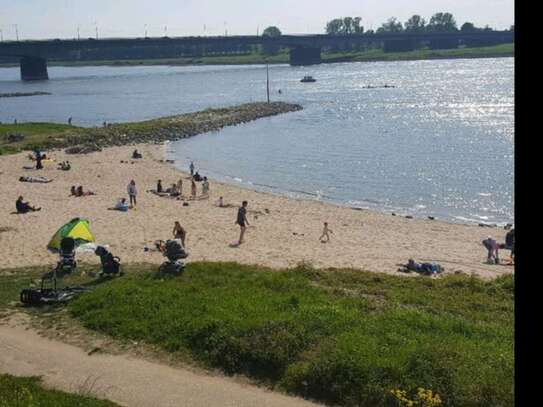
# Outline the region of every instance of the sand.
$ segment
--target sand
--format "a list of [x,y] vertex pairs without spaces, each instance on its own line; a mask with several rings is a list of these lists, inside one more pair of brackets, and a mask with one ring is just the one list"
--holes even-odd
[[[0,240],[1,268],[55,264],[57,257],[46,250],[47,243],[57,229],[72,218],[79,217],[88,219],[97,243],[108,245],[113,254],[121,257],[121,263],[149,262],[158,264],[165,260],[158,251],[144,251],[145,244],[152,248],[154,240],[171,238],[174,221],[178,220],[187,231],[188,261],[235,261],[247,264],[257,264],[276,268],[292,266],[300,262],[307,262],[318,268],[343,267],[402,275],[396,269],[410,258],[420,261],[438,262],[445,267],[445,273],[473,273],[484,278],[492,278],[514,271],[512,266],[485,264],[486,250],[481,243],[489,234],[502,243],[506,232],[503,228],[491,228],[450,223],[437,220],[413,219],[367,210],[358,210],[310,200],[298,200],[221,183],[210,180],[210,199],[190,201],[188,207],[182,206],[182,201],[159,197],[146,191],[156,187],[156,180],[161,178],[164,188],[182,178],[184,195],[190,194],[190,180],[171,164],[163,162],[165,145],[137,145],[107,148],[100,152],[83,155],[67,155],[59,150],[50,153],[57,162],[67,159],[73,163],[71,171],[56,170],[56,163],[46,163],[43,171],[24,170],[22,166],[33,165],[25,153],[0,157]],[[126,213],[107,210],[121,197],[127,197],[126,186],[133,178],[138,189],[137,208]],[[239,237],[239,227],[234,224],[238,207],[243,200],[248,200],[250,226],[247,230],[244,243],[238,247],[232,247]],[[33,205],[42,207],[41,211],[22,215],[12,214],[15,210],[15,201],[20,194]],[[90,197],[69,197],[71,185],[80,185],[98,194]],[[18,182],[19,176],[47,176],[55,181],[46,184]],[[319,242],[324,220],[333,232],[330,243]],[[79,261],[97,263],[99,259],[92,252],[77,255]],[[220,208],[215,205],[220,195],[234,207]],[[135,147],[144,155],[142,160],[129,160]],[[500,257],[508,259],[509,251],[503,250]],[[199,195],[202,183],[197,183]]]

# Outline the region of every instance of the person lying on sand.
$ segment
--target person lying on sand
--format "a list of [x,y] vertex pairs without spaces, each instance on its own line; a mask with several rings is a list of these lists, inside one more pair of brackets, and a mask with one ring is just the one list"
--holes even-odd
[[440,273],[446,269],[440,265],[436,263],[420,263],[416,262],[412,259],[409,259],[407,264],[401,265],[403,266],[397,270],[399,271],[408,273],[412,271],[428,275]]
[[[329,233],[332,233],[333,235],[333,231],[332,230],[328,228],[328,223],[326,222],[324,222],[324,226],[322,234],[319,239],[322,243],[325,243],[330,241],[330,238]],[[326,237],[326,240],[323,240],[324,237]]]
[[28,202],[24,202],[23,200],[23,196],[19,196],[16,202],[16,207],[17,213],[23,214],[28,212],[35,211],[40,211],[41,209],[40,207],[36,208],[31,206]]
[[127,212],[129,208],[129,206],[126,202],[126,198],[120,198],[116,205],[112,208],[108,208],[108,210],[117,210],[125,212]]
[[47,183],[52,182],[52,180],[47,178],[48,177],[40,176],[21,176],[19,179],[20,182],[42,183]]

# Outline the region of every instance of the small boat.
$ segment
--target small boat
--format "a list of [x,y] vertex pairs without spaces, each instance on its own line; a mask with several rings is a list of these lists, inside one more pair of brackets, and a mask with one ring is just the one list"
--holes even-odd
[[312,76],[304,76],[304,78],[299,81],[304,83],[308,82],[316,82],[316,78],[315,80]]

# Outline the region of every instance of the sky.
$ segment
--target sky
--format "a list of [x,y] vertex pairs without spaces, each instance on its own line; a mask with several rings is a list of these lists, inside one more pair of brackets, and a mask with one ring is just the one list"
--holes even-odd
[[0,0],[0,40],[15,40],[18,33],[19,39],[76,38],[78,30],[81,38],[95,37],[97,29],[99,38],[110,37],[143,37],[145,33],[149,36],[253,35],[260,33],[268,26],[275,25],[285,34],[323,33],[327,21],[337,17],[360,16],[365,29],[376,29],[390,17],[397,17],[402,23],[414,14],[419,14],[427,20],[436,12],[449,12],[453,14],[459,27],[468,20],[478,26],[488,25],[496,29],[508,29],[514,22],[514,0]]

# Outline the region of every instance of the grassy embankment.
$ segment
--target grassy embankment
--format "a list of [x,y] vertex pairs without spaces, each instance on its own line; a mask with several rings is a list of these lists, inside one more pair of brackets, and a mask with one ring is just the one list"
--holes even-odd
[[[210,131],[216,131],[226,126],[236,125],[261,118],[303,109],[300,105],[290,104],[279,102],[268,103],[251,103],[227,108],[207,109],[203,111],[133,123],[112,124],[104,128],[86,128],[54,123],[34,123],[0,124],[0,154],[14,153],[35,148],[46,149],[79,146],[92,149],[97,149],[107,146],[149,142],[159,142],[192,136]],[[18,133],[25,135],[24,140],[10,142],[9,136]]]
[[[461,58],[509,57],[514,56],[514,43],[485,47],[463,48],[440,50],[423,49],[407,52],[386,53],[381,49],[362,51],[331,53],[322,53],[322,63],[347,62],[389,61]],[[253,53],[244,55],[192,57],[136,60],[92,61],[51,61],[47,64],[51,66],[99,66],[103,65],[120,66],[147,65],[223,65],[268,64],[289,64],[289,53],[284,51],[277,55],[267,56],[260,53]]]
[[[317,271],[305,266],[277,271],[231,263],[199,263],[190,263],[181,277],[162,280],[155,277],[156,266],[136,265],[127,267],[127,276],[100,285],[92,292],[81,296],[68,306],[69,312],[87,327],[118,338],[145,342],[194,360],[205,366],[222,369],[229,374],[244,374],[272,387],[329,403],[350,406],[402,406],[390,391],[405,391],[406,399],[416,399],[417,388],[429,389],[440,396],[443,406],[511,406],[514,402],[513,310],[514,282],[512,275],[489,281],[458,275],[440,279],[406,278],[349,270]],[[18,290],[30,281],[22,269],[0,278],[0,304],[16,299]]]
[[39,378],[33,377],[17,377],[0,374],[0,406],[5,407],[15,406],[28,407],[34,406],[47,407],[71,407],[75,406],[88,407],[113,407],[118,405],[111,402],[77,394],[71,394],[59,391],[44,388],[41,384]]

